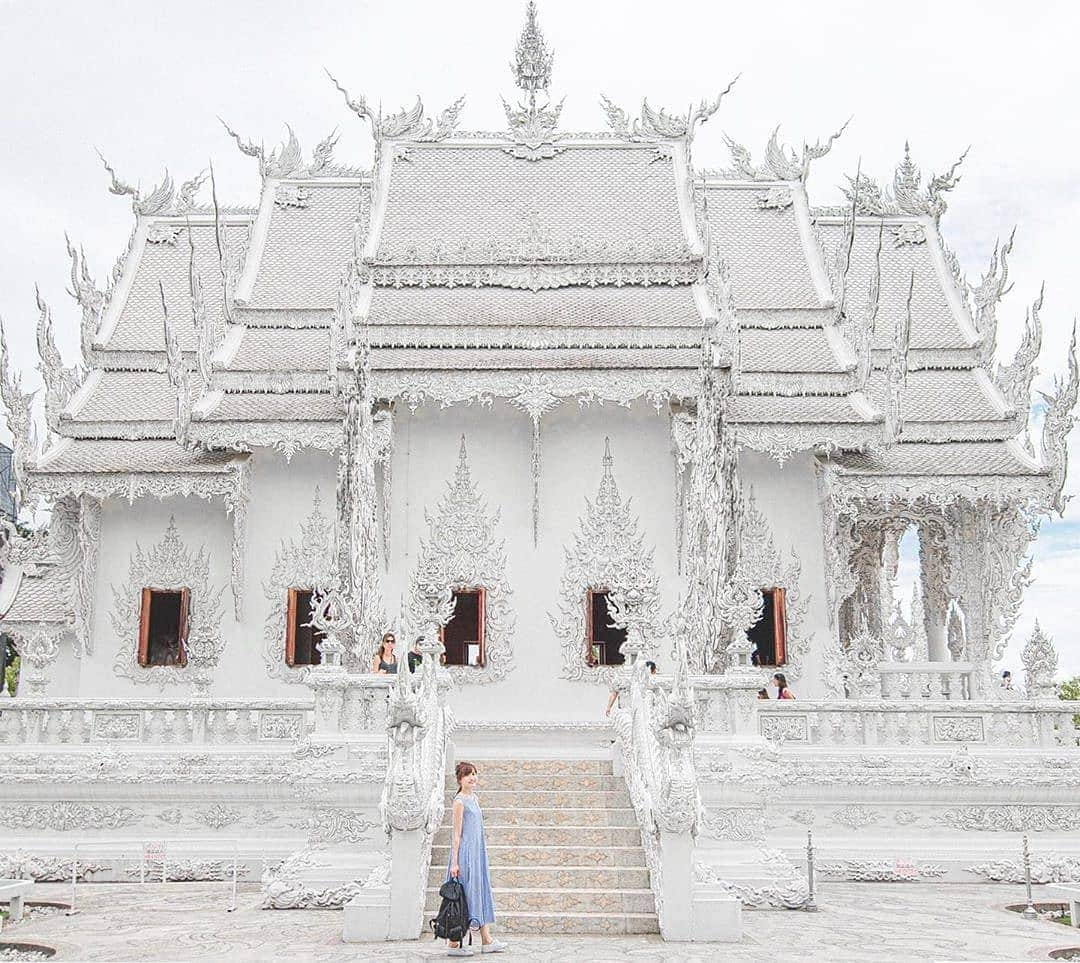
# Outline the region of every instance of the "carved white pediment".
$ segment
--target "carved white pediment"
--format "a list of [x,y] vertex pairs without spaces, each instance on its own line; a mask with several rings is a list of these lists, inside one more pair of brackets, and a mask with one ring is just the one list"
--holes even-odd
[[623,500],[614,478],[609,444],[606,440],[602,475],[596,500],[586,499],[586,508],[571,546],[566,549],[566,564],[560,589],[559,612],[549,615],[563,654],[562,678],[611,684],[619,666],[589,667],[586,662],[587,607],[589,590],[608,590],[610,601],[640,628],[647,651],[654,650],[660,636],[664,634],[664,625],[660,610],[659,581],[653,565],[653,550],[645,547],[643,534],[638,530],[638,517],[632,513],[629,499]]
[[330,585],[334,559],[332,523],[322,512],[320,491],[316,487],[311,513],[299,525],[299,540],[282,538],[270,577],[264,583],[263,587],[269,606],[264,625],[263,661],[269,677],[282,679],[291,683],[303,682],[308,667],[289,667],[285,661],[285,645],[288,589],[292,588],[311,589]]
[[[202,545],[195,554],[184,544],[177,530],[174,517],[170,519],[164,538],[146,551],[137,543],[130,561],[128,582],[119,587],[113,586],[114,600],[110,618],[120,641],[113,665],[114,674],[141,684],[156,684],[163,689],[168,685],[197,683],[196,669],[212,669],[220,653],[224,586],[215,586],[210,581],[210,555]],[[138,647],[142,593],[143,588],[170,590],[188,589],[190,593],[187,642],[188,662],[186,666],[141,666],[138,661]]]
[[499,511],[489,512],[470,476],[464,435],[456,471],[434,515],[425,511],[429,537],[421,539],[418,563],[411,576],[407,607],[410,625],[419,628],[429,623],[441,597],[450,589],[484,588],[484,667],[450,666],[451,675],[457,683],[487,683],[497,681],[509,673],[513,666],[512,637],[516,620],[510,601],[512,592],[507,577],[505,542],[495,534],[501,517]]

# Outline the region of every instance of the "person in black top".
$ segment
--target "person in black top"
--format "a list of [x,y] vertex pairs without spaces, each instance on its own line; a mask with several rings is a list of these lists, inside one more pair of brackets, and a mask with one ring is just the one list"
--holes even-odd
[[421,664],[423,656],[420,650],[420,644],[423,637],[417,637],[412,646],[408,654],[408,665],[410,673],[414,673]]

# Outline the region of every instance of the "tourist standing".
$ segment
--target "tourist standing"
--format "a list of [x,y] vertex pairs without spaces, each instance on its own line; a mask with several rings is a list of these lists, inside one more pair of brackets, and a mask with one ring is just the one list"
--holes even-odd
[[396,674],[398,670],[398,662],[395,652],[396,640],[393,632],[386,632],[382,638],[379,648],[372,661],[372,672],[376,674]]
[[774,674],[773,681],[777,688],[777,699],[786,699],[793,700],[796,698],[788,686],[785,674],[779,672]]
[[407,657],[408,665],[410,673],[415,673],[422,663],[423,657],[420,646],[423,637],[417,637]]
[[[491,937],[489,926],[496,920],[484,833],[482,812],[475,794],[478,778],[476,766],[467,762],[458,762],[455,768],[455,776],[459,788],[452,805],[452,840],[446,879],[457,878],[464,888],[470,929],[478,929],[481,937],[481,953],[495,953],[504,951],[508,945]],[[475,952],[459,943],[450,942],[449,956],[473,956]]]

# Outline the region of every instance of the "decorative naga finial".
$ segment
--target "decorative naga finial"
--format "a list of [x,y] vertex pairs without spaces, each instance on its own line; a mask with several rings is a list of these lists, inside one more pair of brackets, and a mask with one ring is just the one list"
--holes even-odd
[[40,362],[38,368],[45,384],[45,416],[47,425],[52,432],[58,432],[60,414],[82,382],[86,372],[78,366],[70,368],[65,366],[55,343],[51,313],[36,285],[35,294],[39,315],[36,334]]
[[922,185],[922,173],[912,160],[909,143],[905,141],[904,158],[898,166],[893,178],[893,192],[896,204],[903,213],[914,215],[928,215],[937,223],[948,207],[943,194],[953,189],[960,180],[958,171],[970,148],[966,148],[956,161],[944,174],[931,176],[924,189]]
[[1048,393],[1039,392],[1047,406],[1043,427],[1041,451],[1043,464],[1049,475],[1048,479],[1049,491],[1048,508],[1063,514],[1067,500],[1063,493],[1067,469],[1067,438],[1076,420],[1074,412],[1080,390],[1080,368],[1076,354],[1077,335],[1075,322],[1068,354],[1068,378],[1055,376],[1052,391]]

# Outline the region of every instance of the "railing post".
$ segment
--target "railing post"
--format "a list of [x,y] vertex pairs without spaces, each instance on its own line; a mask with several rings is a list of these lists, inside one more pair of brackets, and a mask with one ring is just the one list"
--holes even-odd
[[690,831],[676,833],[660,830],[661,877],[663,881],[664,907],[662,938],[671,941],[690,941],[693,937],[693,854],[694,842]]

